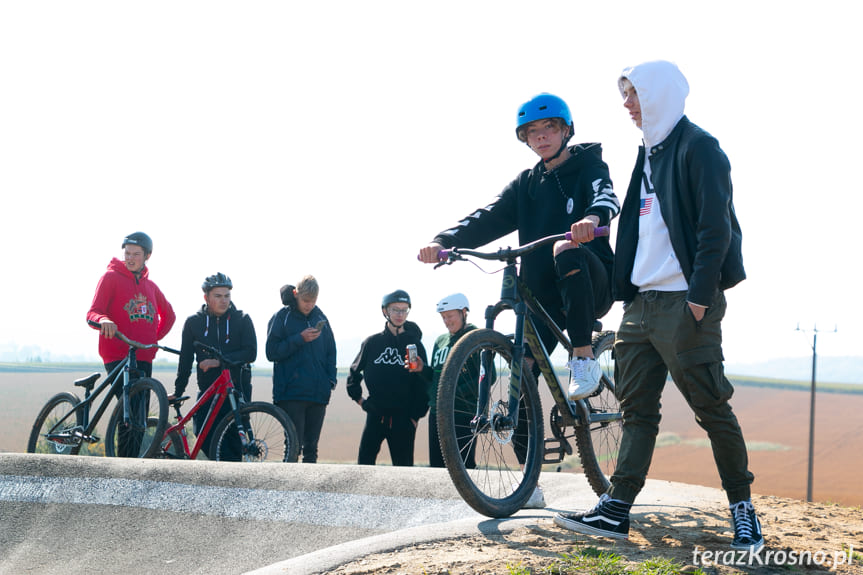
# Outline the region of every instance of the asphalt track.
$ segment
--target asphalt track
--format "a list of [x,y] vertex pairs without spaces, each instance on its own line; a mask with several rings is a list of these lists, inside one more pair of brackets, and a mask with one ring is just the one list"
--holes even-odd
[[[522,523],[553,515],[556,511],[588,508],[597,501],[582,474],[544,473],[540,480],[548,504],[545,510],[523,510],[511,518],[496,520],[479,515],[461,500],[444,469],[341,465],[275,464],[259,465],[197,461],[126,460],[102,458],[16,454],[0,454],[0,575],[38,574],[91,575],[125,572],[162,575],[197,574],[307,575],[322,573],[369,553],[393,550],[408,545],[465,534],[505,532]],[[691,506],[724,500],[723,492],[710,488],[650,480],[639,499],[657,506]]]

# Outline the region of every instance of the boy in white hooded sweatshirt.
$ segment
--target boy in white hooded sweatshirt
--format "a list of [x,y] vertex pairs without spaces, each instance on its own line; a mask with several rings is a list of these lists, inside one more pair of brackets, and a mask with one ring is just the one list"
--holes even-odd
[[731,548],[757,551],[763,544],[761,528],[750,499],[750,485],[755,476],[748,470],[748,456],[741,429],[728,401],[734,390],[724,375],[720,325],[726,309],[724,291],[745,279],[741,253],[741,234],[733,206],[729,162],[715,138],[688,120],[683,107],[690,88],[681,71],[671,62],[655,61],[625,69],[617,82],[632,121],[643,131],[643,141],[620,216],[612,281],[615,299],[624,301],[624,314],[616,341],[616,392],[624,414],[619,454],[611,485],[595,507],[588,512],[557,514],[556,524],[584,533],[617,538],[628,538],[630,506],[644,485],[653,452],[660,419],[660,397],[669,373],[711,441],[715,461],[729,501],[735,535]]

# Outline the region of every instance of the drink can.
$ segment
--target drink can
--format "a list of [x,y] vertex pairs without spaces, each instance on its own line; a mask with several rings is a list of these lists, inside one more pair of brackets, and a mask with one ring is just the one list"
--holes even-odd
[[410,344],[406,347],[409,369],[413,370],[417,369],[418,365],[417,354],[417,346],[414,344]]

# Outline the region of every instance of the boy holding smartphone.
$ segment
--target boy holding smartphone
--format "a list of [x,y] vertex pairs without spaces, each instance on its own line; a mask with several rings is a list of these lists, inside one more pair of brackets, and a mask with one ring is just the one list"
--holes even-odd
[[324,313],[316,306],[319,290],[317,279],[308,274],[293,289],[289,285],[281,292],[284,305],[271,319],[268,325],[266,348],[266,357],[274,363],[273,374],[273,402],[290,416],[301,440],[302,462],[307,463],[316,463],[319,440],[328,403],[337,382],[336,349],[333,332]]

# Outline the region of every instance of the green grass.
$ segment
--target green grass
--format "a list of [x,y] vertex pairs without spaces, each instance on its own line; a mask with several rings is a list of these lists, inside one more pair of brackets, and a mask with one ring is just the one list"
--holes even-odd
[[[660,557],[651,558],[636,564],[629,562],[622,556],[612,552],[600,550],[595,547],[576,548],[572,553],[562,553],[560,559],[536,573],[544,573],[562,575],[579,575],[588,573],[592,575],[674,575],[679,574],[684,566],[674,560]],[[526,575],[534,573],[524,568],[519,565],[514,567],[507,565],[510,575]],[[701,568],[687,572],[696,575],[703,575]]]

